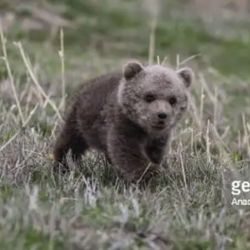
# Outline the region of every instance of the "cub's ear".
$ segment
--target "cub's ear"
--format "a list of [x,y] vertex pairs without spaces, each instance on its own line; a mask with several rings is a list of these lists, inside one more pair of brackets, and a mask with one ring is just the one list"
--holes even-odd
[[177,72],[177,73],[181,79],[182,79],[184,83],[187,88],[190,87],[191,83],[192,84],[194,76],[194,74],[192,70],[193,69],[187,68],[181,68],[183,69],[179,69]]
[[132,78],[137,75],[137,74],[143,70],[143,66],[138,62],[137,61],[133,61],[128,63],[124,66],[123,74],[126,80],[128,80]]

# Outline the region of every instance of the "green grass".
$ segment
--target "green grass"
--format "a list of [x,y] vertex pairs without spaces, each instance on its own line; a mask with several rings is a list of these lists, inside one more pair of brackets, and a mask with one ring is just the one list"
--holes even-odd
[[[199,55],[187,64],[195,69],[197,79],[192,87],[192,104],[188,113],[176,130],[167,162],[168,167],[162,176],[156,178],[144,188],[129,184],[118,178],[112,167],[107,164],[103,156],[93,152],[88,153],[83,159],[81,166],[77,166],[69,160],[71,169],[70,173],[63,176],[56,176],[52,174],[51,152],[60,122],[52,107],[41,95],[31,78],[17,48],[12,42],[20,40],[24,46],[25,53],[30,59],[33,71],[42,87],[53,103],[58,107],[61,101],[61,63],[58,54],[60,47],[59,33],[51,35],[52,24],[46,26],[41,30],[25,30],[21,22],[27,17],[31,17],[31,10],[23,5],[16,6],[8,1],[2,1],[0,7],[15,14],[15,24],[6,31],[8,56],[21,108],[25,119],[30,116],[29,122],[22,129],[22,124],[11,88],[4,60],[0,61],[0,243],[0,249],[61,249],[161,249],[192,250],[215,249],[244,250],[250,248],[249,207],[231,207],[231,180],[250,180],[249,161],[249,118],[250,114],[249,101],[249,79],[250,45],[238,35],[240,31],[248,37],[247,22],[223,22],[212,28],[198,16],[188,14],[182,15],[183,8],[172,2],[168,9],[163,3],[162,12],[159,16],[156,31],[156,44],[155,55],[159,55],[161,59],[168,56],[168,62],[175,66],[178,53],[182,60],[193,55]],[[97,1],[50,1],[36,1],[37,6],[55,11],[58,15],[73,22],[73,28],[64,28],[65,40],[65,69],[66,92],[69,97],[83,80],[110,71],[120,69],[129,58],[136,58],[146,62],[148,58],[149,34],[149,17],[138,1],[120,1],[106,0],[101,3]],[[221,28],[222,32],[218,35],[213,28]],[[229,38],[227,31],[235,35]]]

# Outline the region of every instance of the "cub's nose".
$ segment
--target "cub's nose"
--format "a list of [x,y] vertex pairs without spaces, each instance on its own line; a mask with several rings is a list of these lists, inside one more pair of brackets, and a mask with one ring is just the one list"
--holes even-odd
[[162,119],[166,119],[167,118],[167,114],[163,112],[159,112],[161,113],[158,113],[158,118]]

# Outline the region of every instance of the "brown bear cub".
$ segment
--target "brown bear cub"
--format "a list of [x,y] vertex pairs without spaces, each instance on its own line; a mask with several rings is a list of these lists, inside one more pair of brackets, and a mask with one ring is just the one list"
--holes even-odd
[[188,105],[188,90],[192,82],[193,74],[191,69],[185,68],[176,71],[172,69],[159,65],[143,66],[138,62],[129,62],[124,68],[123,73],[113,73],[104,75],[89,81],[83,85],[71,106],[61,133],[58,137],[54,150],[54,158],[56,162],[66,166],[66,154],[70,149],[74,161],[78,161],[87,149],[92,148],[103,152],[110,163],[114,166],[119,169],[126,179],[136,181],[146,178],[159,171],[161,162],[166,155],[172,129],[174,128],[186,110]]

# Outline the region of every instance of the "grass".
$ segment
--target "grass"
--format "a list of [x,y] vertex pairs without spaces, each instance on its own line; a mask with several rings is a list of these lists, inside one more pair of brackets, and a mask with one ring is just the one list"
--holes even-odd
[[[59,115],[63,116],[64,80],[67,97],[71,94],[83,80],[121,67],[131,57],[148,61],[149,26],[145,22],[145,12],[141,9],[138,1],[125,1],[114,4],[111,0],[98,4],[94,1],[37,1],[38,6],[52,10],[73,22],[75,28],[64,28],[64,53],[58,54],[61,49],[59,28],[55,36],[50,36],[52,24],[40,31],[26,30],[21,26],[23,20],[31,15],[31,10],[23,5],[18,9],[7,1],[2,3],[2,8],[15,14],[16,24],[5,32],[7,54],[0,63],[0,249],[144,249],[231,249],[244,250],[250,247],[249,215],[249,206],[231,206],[231,180],[250,180],[249,163],[250,145],[248,84],[249,45],[237,35],[229,39],[226,33],[229,23],[220,24],[224,32],[219,35],[212,31],[208,24],[193,16],[181,16],[170,10],[165,10],[169,15],[159,15],[155,35],[155,56],[159,55],[161,60],[168,55],[168,62],[176,66],[177,54],[181,53],[180,60],[198,54],[199,56],[187,63],[196,70],[196,81],[192,88],[192,100],[190,110],[176,130],[167,162],[168,167],[163,175],[154,179],[144,189],[123,182],[106,162],[103,156],[91,151],[83,159],[81,166],[70,163],[71,172],[64,176],[56,176],[52,174],[51,152],[60,121]],[[233,25],[235,34],[246,31],[245,24],[238,22]],[[18,46],[12,42],[21,40],[23,47]],[[6,61],[10,65],[11,75],[6,68]]]

